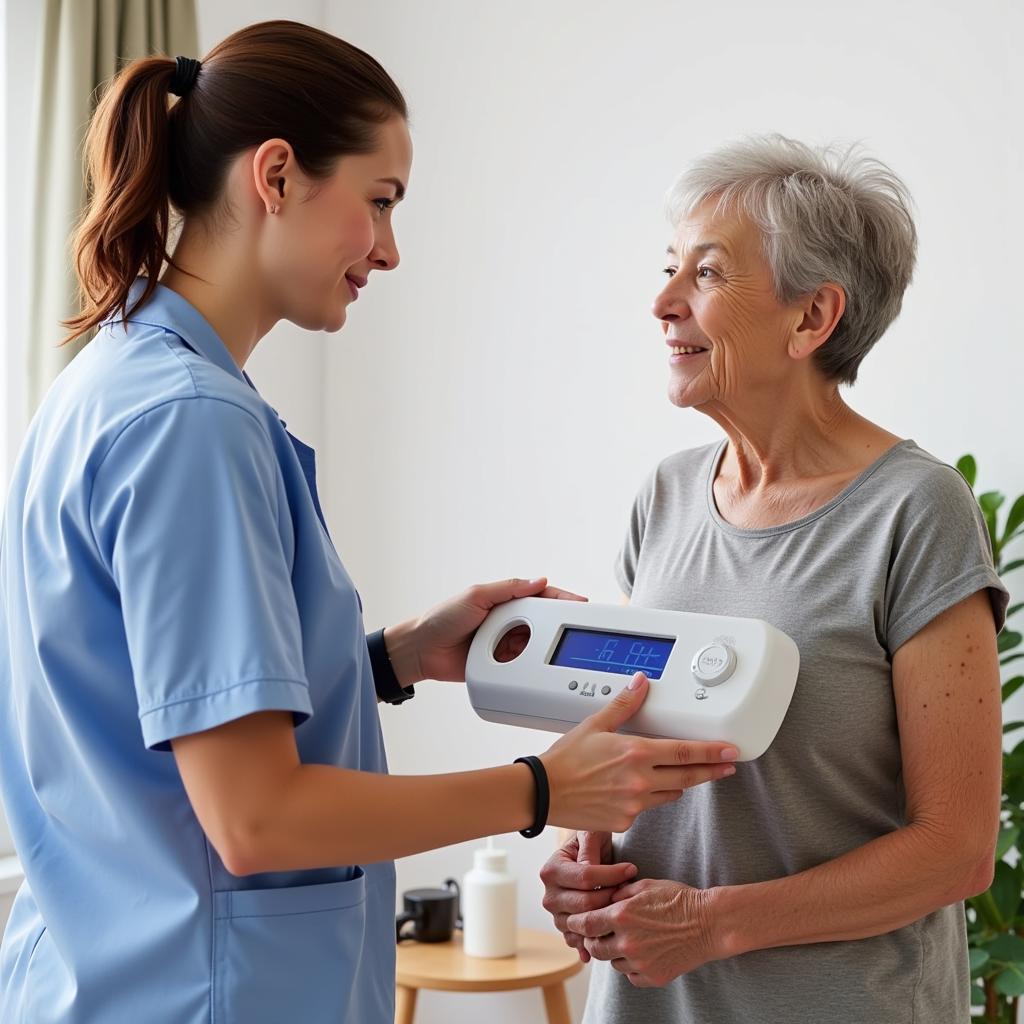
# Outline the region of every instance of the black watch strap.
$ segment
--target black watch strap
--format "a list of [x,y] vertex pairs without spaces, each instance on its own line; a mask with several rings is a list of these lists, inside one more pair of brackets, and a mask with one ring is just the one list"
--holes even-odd
[[415,692],[412,684],[407,688],[402,687],[395,673],[388,655],[384,638],[384,628],[367,635],[367,646],[377,695],[384,702],[395,705],[400,704],[414,697]]

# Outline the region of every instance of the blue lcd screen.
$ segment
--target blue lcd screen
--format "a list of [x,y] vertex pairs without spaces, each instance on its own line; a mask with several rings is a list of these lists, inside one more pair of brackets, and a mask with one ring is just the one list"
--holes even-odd
[[660,679],[675,641],[660,638],[576,628],[565,628],[549,663],[565,667],[631,675],[641,670],[651,679]]

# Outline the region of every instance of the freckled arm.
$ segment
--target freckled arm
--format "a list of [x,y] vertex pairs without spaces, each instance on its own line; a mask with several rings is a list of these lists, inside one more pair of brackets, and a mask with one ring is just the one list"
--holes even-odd
[[894,653],[893,678],[907,801],[907,825],[841,857],[792,876],[763,883],[721,887],[711,891],[711,917],[719,956],[731,956],[759,948],[864,938],[900,928],[942,907],[984,891],[991,884],[1001,796],[1001,708],[998,658],[993,617],[988,593],[981,590],[939,616]]

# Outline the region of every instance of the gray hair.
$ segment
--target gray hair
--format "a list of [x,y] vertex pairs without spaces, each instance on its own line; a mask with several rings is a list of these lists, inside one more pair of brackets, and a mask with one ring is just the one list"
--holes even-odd
[[909,193],[900,178],[885,164],[860,152],[857,145],[812,147],[780,135],[764,135],[732,143],[698,159],[676,182],[668,194],[668,214],[674,226],[705,201],[718,196],[717,213],[728,209],[746,215],[760,230],[777,300],[786,304],[813,293],[827,281],[841,285],[846,295],[846,309],[829,340],[814,354],[816,365],[828,379],[854,384],[862,359],[898,315],[914,270],[917,242]]

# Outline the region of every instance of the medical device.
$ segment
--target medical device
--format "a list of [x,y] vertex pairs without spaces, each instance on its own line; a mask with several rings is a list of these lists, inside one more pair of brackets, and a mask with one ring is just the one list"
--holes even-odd
[[799,666],[799,653],[794,640],[778,629],[758,619],[690,613],[639,607],[523,597],[495,607],[476,632],[467,661],[467,687],[475,713],[489,721],[565,733],[620,692],[638,670],[650,679],[650,691],[641,709],[619,730],[625,733],[690,740],[723,741],[737,746],[742,761],[756,759],[767,749],[781,726],[794,692]]

